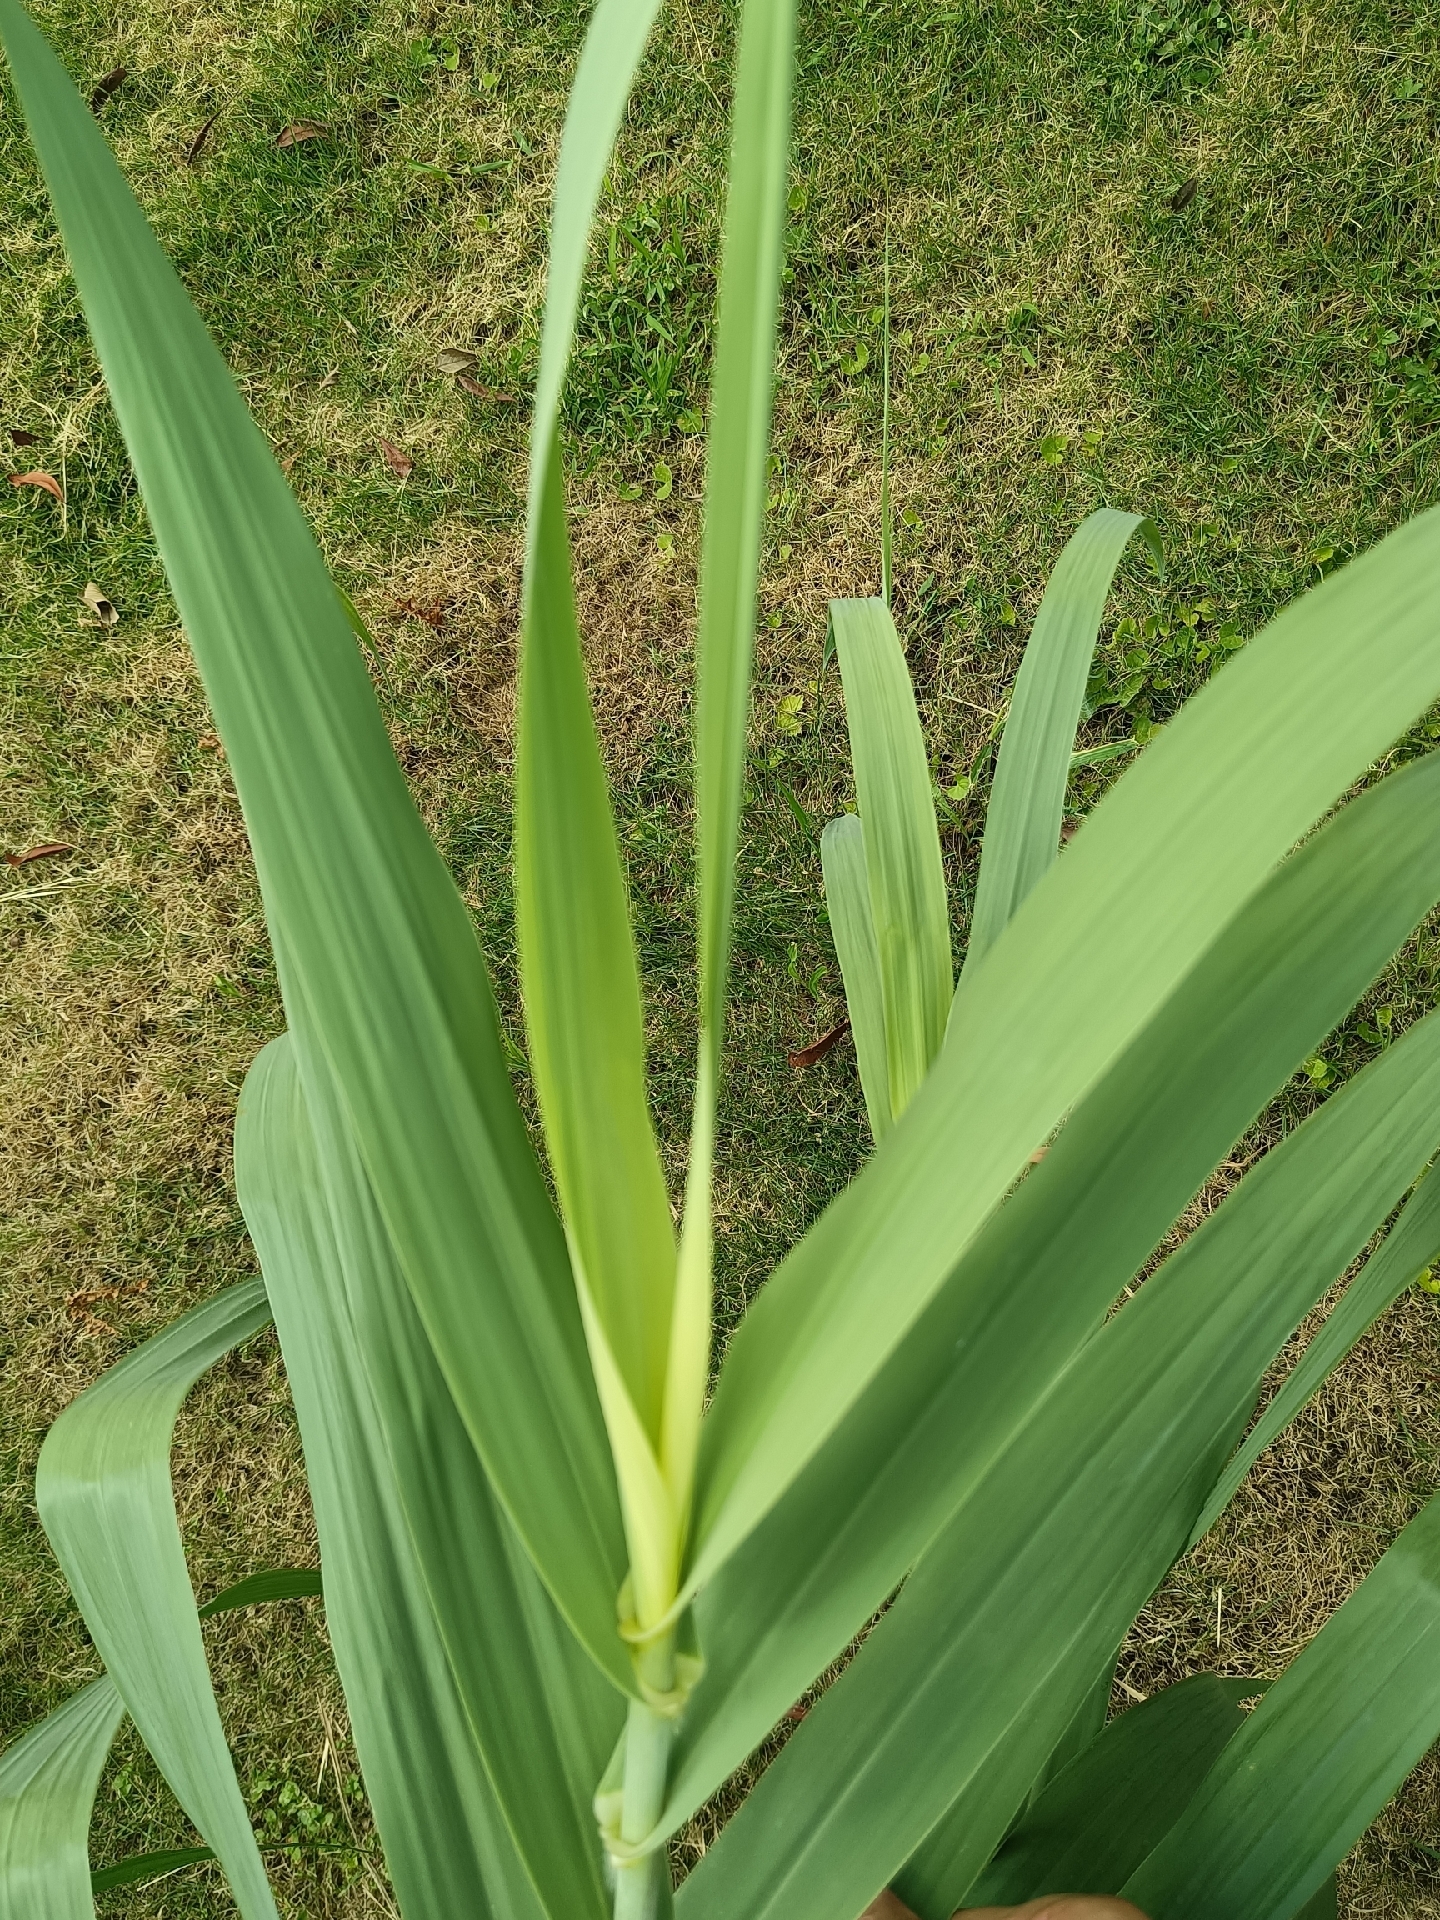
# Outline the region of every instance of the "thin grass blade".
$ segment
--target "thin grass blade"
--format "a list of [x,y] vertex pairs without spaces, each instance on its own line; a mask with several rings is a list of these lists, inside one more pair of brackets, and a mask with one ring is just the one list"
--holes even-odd
[[1212,1491],[1186,1545],[1192,1548],[1215,1524],[1256,1459],[1291,1422],[1379,1316],[1387,1310],[1440,1248],[1440,1182],[1429,1172],[1406,1203],[1389,1234],[1348,1287],[1262,1413]]
[[354,1127],[410,1284],[458,1405],[536,1565],[598,1660],[625,1686],[629,1669],[614,1629],[614,1597],[627,1564],[616,1490],[564,1241],[511,1089],[490,986],[467,911],[406,790],[349,623],[304,519],[204,328],[130,195],[95,122],[15,0],[0,0],[0,27],[127,447],[242,801],[272,932],[288,953],[285,988],[300,991]]
[[821,840],[822,869],[828,915],[845,986],[846,1004],[856,1049],[858,1067],[873,1139],[878,1142],[891,1127],[891,1104],[883,989],[871,907],[863,825],[858,815],[847,814],[826,824]]
[[1125,1886],[1125,1894],[1161,1920],[1287,1920],[1311,1899],[1324,1899],[1325,1882],[1440,1734],[1440,1500],[1432,1499],[1266,1696],[1213,1766],[1185,1814]]
[[49,1430],[36,1469],[36,1500],[43,1524],[114,1685],[176,1797],[221,1861],[244,1920],[274,1920],[275,1909],[216,1707],[174,1505],[169,1462],[172,1429],[184,1398],[203,1372],[270,1321],[270,1309],[261,1280],[236,1285],[184,1315],[117,1364],[72,1403]]
[[1057,855],[1066,789],[1089,671],[1113,578],[1126,546],[1137,533],[1146,540],[1159,571],[1164,556],[1156,529],[1143,517],[1104,507],[1087,517],[1064,548],[1046,587],[1014,689],[989,801],[966,962],[968,968],[987,952]]
[[954,988],[947,897],[928,761],[906,660],[894,623],[883,600],[833,601],[829,613],[843,680],[868,879],[868,893],[882,987],[891,1120],[898,1119],[919,1089],[942,1042]]
[[128,1856],[90,1874],[90,1888],[92,1893],[107,1891],[115,1887],[159,1878],[186,1867],[214,1859],[213,1851],[207,1847],[186,1847]]
[[86,1841],[99,1778],[125,1710],[113,1683],[104,1675],[78,1692],[0,1755],[0,1913],[22,1920],[95,1920]]
[[197,1609],[199,1619],[205,1619],[226,1612],[279,1599],[321,1596],[323,1592],[322,1577],[319,1568],[286,1568],[259,1572],[226,1589]]

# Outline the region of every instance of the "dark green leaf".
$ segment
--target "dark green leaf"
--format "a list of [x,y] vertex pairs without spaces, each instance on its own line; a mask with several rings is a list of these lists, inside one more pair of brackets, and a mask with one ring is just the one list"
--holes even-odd
[[1325,1896],[1325,1882],[1440,1733],[1440,1499],[1432,1499],[1268,1694],[1215,1763],[1181,1820],[1125,1886],[1125,1895],[1160,1920],[1287,1920],[1309,1901]]

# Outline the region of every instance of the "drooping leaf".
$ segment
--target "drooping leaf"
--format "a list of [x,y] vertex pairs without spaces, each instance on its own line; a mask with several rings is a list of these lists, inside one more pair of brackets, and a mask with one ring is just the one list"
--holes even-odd
[[929,767],[904,651],[884,600],[833,601],[829,614],[844,686],[868,881],[868,895],[881,981],[891,1120],[898,1119],[919,1089],[942,1042],[953,991],[948,905]]
[[1413,763],[1344,809],[1272,877],[1066,1124],[1047,1154],[1000,1209],[850,1415],[695,1604],[707,1665],[680,1729],[666,1825],[676,1826],[713,1792],[881,1606],[1273,1092],[1342,1017],[1440,894],[1440,756]]
[[892,1124],[883,995],[866,868],[863,823],[850,813],[828,823],[822,835],[821,853],[827,909],[845,988],[847,1009],[855,1039],[857,1061],[873,1139],[878,1142]]
[[1066,789],[1087,680],[1106,601],[1123,551],[1137,531],[1145,538],[1159,567],[1163,557],[1156,529],[1140,516],[1104,507],[1088,516],[1066,545],[1048,581],[1013,692],[989,802],[966,959],[967,969],[983,957],[1057,855]]
[[[1104,1662],[1184,1541],[1217,1463],[1244,1426],[1269,1359],[1410,1183],[1440,1138],[1440,1016],[1420,1023],[1254,1168],[1209,1219],[1092,1340],[925,1556],[850,1664],[810,1712],[680,1891],[680,1920],[744,1913],[748,1920],[847,1920],[890,1881],[923,1920],[948,1920],[1008,1828],[1034,1778]],[[900,1869],[943,1816],[960,1843],[922,1879]]]
[[71,1404],[49,1430],[36,1469],[36,1499],[42,1522],[113,1683],[176,1797],[221,1861],[244,1920],[274,1920],[275,1907],[235,1776],[213,1693],[173,1501],[169,1462],[171,1431],[184,1398],[203,1372],[271,1320],[264,1285],[257,1279],[236,1285],[179,1318],[113,1367]]
[[564,1242],[511,1089],[490,987],[467,911],[404,786],[355,639],[302,514],[202,325],[123,182],[96,124],[15,0],[0,0],[0,32],[54,204],[107,383],[245,811],[270,927],[288,955],[283,988],[301,993],[352,1124],[406,1275],[457,1403],[513,1519],[550,1588],[598,1661],[626,1686],[630,1668],[615,1632],[614,1597],[627,1563],[614,1480]]
[[1440,634],[1430,589],[1440,560],[1440,515],[1415,520],[1287,609],[1200,691],[1109,792],[985,957],[961,982],[945,1048],[917,1098],[872,1159],[773,1275],[731,1341],[706,1424],[691,1586],[703,1584],[791,1483],[895,1350],[1038,1147],[1137,1033],[1278,861],[1415,716],[1440,694]]
[[112,1682],[104,1675],[77,1693],[0,1755],[0,1913],[21,1920],[94,1920],[86,1840],[95,1790],[125,1709]]
[[1310,1900],[1325,1900],[1327,1879],[1440,1734],[1440,1500],[1432,1499],[1267,1695],[1214,1764],[1182,1818],[1127,1883],[1124,1894],[1160,1920],[1287,1920]]
[[1258,1456],[1281,1434],[1374,1322],[1386,1310],[1440,1247],[1440,1181],[1427,1174],[1405,1205],[1389,1234],[1336,1304],[1221,1475],[1195,1525],[1188,1546],[1194,1546],[1216,1522]]
[[326,1618],[368,1793],[390,1873],[406,1920],[453,1920],[458,1912],[486,1920],[560,1920],[560,1911],[545,1908],[511,1838],[455,1681],[407,1526],[386,1434],[367,1376],[289,1038],[267,1046],[247,1076],[236,1124],[236,1188],[265,1273],[299,1421],[325,1574]]

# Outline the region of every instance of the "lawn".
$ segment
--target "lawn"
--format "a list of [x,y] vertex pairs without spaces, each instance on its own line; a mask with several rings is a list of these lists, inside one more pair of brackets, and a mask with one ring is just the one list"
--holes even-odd
[[[848,1042],[805,1071],[787,1054],[831,1030],[844,1008],[819,887],[818,826],[851,799],[838,678],[823,656],[826,599],[877,589],[884,260],[891,255],[897,605],[934,755],[961,951],[996,728],[1045,577],[1072,527],[1100,503],[1151,513],[1170,555],[1163,582],[1137,557],[1121,570],[1083,742],[1140,741],[1291,596],[1440,496],[1440,5],[1337,0],[1269,9],[1209,0],[969,0],[933,13],[885,0],[803,6],[780,373],[718,1193],[724,1311],[729,1317],[865,1154],[868,1134]],[[370,631],[369,661],[399,757],[477,919],[525,1088],[508,866],[510,733],[528,391],[537,355],[546,197],[583,11],[472,0],[456,4],[47,0],[35,11],[84,91],[126,69],[95,109]],[[80,1387],[174,1313],[254,1268],[230,1181],[230,1127],[242,1073],[282,1016],[242,824],[7,85],[0,97],[0,438],[9,471],[55,481],[0,490],[1,850],[68,849],[2,870],[0,1130],[0,1744],[95,1671],[94,1655],[34,1517],[32,1472],[43,1429]],[[682,1167],[694,1031],[688,720],[701,446],[732,9],[682,0],[666,13],[610,174],[567,404],[580,603],[637,910],[659,1128],[672,1175]],[[1414,1289],[1381,1322],[1144,1614],[1121,1659],[1117,1706],[1196,1670],[1274,1675],[1360,1577],[1440,1479],[1440,1304]],[[231,1743],[289,1915],[390,1914],[316,1602],[290,1601],[208,1627]],[[315,1554],[293,1419],[272,1335],[219,1366],[181,1416],[176,1477],[197,1592]],[[1341,1874],[1343,1913],[1440,1915],[1440,1769],[1428,1762]],[[1230,1173],[1435,1000],[1440,928],[1428,927],[1233,1157]],[[192,1837],[137,1743],[122,1737],[98,1798],[95,1862]],[[233,1911],[205,1868],[102,1898],[101,1913],[184,1920]],[[1077,778],[1070,804],[1082,814],[1111,768]],[[700,1821],[677,1844],[680,1865],[706,1841]]]

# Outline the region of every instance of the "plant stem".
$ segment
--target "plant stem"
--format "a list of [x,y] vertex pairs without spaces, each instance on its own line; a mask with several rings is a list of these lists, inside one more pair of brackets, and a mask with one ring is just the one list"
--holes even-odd
[[[670,1751],[674,1735],[674,1720],[642,1702],[631,1700],[627,1725],[620,1838],[630,1845],[642,1840],[653,1828],[664,1805]],[[663,1920],[670,1912],[668,1851],[663,1845],[638,1860],[617,1865],[613,1920]],[[674,1683],[674,1634],[643,1651],[640,1660],[642,1679],[657,1692],[668,1692]]]

